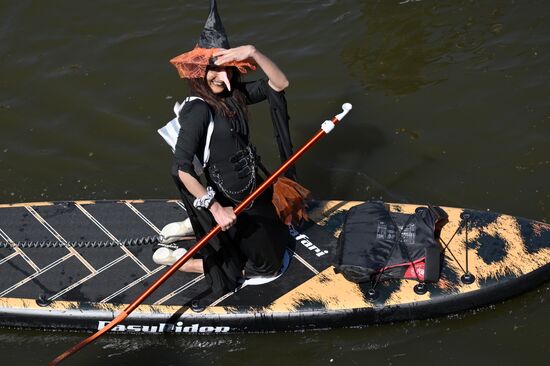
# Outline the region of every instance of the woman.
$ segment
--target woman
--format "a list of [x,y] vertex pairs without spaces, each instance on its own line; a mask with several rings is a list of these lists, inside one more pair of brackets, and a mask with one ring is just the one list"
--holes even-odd
[[[219,294],[234,290],[244,278],[254,276],[275,276],[280,269],[285,251],[292,240],[285,225],[278,218],[271,200],[273,191],[269,188],[237,218],[233,209],[257,187],[262,179],[258,173],[258,160],[254,147],[250,144],[247,106],[267,99],[274,111],[285,109],[283,114],[287,119],[283,91],[289,84],[285,74],[268,58],[251,45],[230,48],[217,12],[215,1],[212,1],[210,14],[197,47],[192,51],[174,58],[171,62],[176,66],[181,77],[187,78],[192,96],[201,98],[185,103],[179,114],[180,130],[176,146],[172,174],[179,189],[197,237],[203,237],[216,223],[221,226],[222,232],[201,250],[202,259],[190,259],[179,270],[205,274],[215,292]],[[207,138],[207,131],[211,118],[214,122],[214,128],[209,145],[210,155],[204,171],[205,183],[201,182],[193,166],[193,160],[196,155],[201,162],[205,162],[204,149]],[[240,81],[240,74],[247,67],[254,68],[254,63],[264,71],[266,78],[244,83]],[[291,150],[289,137],[277,141],[287,149]]]

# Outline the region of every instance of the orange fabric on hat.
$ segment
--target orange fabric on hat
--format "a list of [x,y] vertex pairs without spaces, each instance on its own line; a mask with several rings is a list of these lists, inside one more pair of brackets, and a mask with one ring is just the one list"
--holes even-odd
[[[193,50],[177,56],[169,61],[176,67],[180,78],[201,78],[205,76],[206,72],[206,67],[211,64],[210,61],[215,53],[221,49],[217,48],[213,48],[207,49],[196,46]],[[248,68],[255,70],[256,68],[252,60],[245,60],[241,61],[230,61],[220,66],[236,66],[241,73],[246,73]]]

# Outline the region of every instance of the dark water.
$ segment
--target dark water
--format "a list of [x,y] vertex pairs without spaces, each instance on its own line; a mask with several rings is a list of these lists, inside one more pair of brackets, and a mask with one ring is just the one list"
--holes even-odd
[[[365,199],[381,197],[389,201],[425,203],[491,210],[550,222],[550,3],[542,0],[470,1],[403,0],[239,1],[219,0],[219,8],[233,45],[251,43],[275,60],[289,76],[291,87],[287,90],[294,142],[298,147],[318,130],[321,122],[339,111],[342,102],[353,102],[354,110],[338,128],[303,157],[298,166],[301,181],[321,199]],[[206,16],[208,1],[67,1],[0,0],[0,202],[84,199],[168,198],[177,194],[168,174],[171,154],[155,131],[171,117],[173,103],[186,97],[187,90],[167,60],[193,46]],[[545,363],[550,335],[550,290],[546,287],[494,307],[447,318],[366,328],[290,334],[245,335],[226,337],[174,337],[106,336],[74,358],[72,364],[155,365],[217,364],[228,365],[349,365],[380,364],[389,365],[464,364],[509,365]],[[0,337],[2,364],[25,365],[45,364],[55,355],[83,338],[82,334],[1,330]],[[253,136],[266,162],[273,167],[278,163],[266,106],[253,107]]]

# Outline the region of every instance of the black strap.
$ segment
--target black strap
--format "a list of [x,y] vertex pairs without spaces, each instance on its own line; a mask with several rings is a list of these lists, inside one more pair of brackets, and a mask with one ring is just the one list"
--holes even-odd
[[[272,175],[271,174],[270,172],[261,161],[261,157],[258,155],[256,155],[256,163],[257,165],[265,176],[264,179],[268,179],[266,178]],[[248,146],[249,145],[249,141],[248,143],[241,134],[237,133],[236,135],[237,135],[240,140],[240,141],[244,146]]]
[[417,281],[422,282],[420,279],[416,269],[416,267],[412,259],[403,239],[402,234],[409,224],[412,218],[416,219],[417,211],[415,210],[414,214],[411,215],[400,231],[397,224],[389,212],[387,212],[398,233],[397,244],[398,245],[402,255],[409,261],[413,268],[415,275]]
[[[403,250],[401,247],[402,236],[402,232],[410,223],[412,219],[416,217],[416,212],[413,216],[411,214],[400,231],[389,211],[387,213],[395,227],[397,235],[393,245],[392,246],[388,256],[381,270],[376,277],[371,290],[374,290],[380,281],[383,274],[392,256],[394,251],[397,246],[399,247],[401,251]],[[416,269],[415,272],[416,274]]]

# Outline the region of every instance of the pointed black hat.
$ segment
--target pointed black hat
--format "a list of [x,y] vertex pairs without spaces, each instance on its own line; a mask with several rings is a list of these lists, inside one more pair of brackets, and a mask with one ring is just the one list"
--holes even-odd
[[[215,0],[210,0],[210,12],[201,35],[198,43],[194,49],[173,58],[170,61],[176,68],[181,78],[201,78],[205,76],[208,65],[212,65],[214,59],[214,55],[219,48],[230,49],[229,42],[217,10],[217,5]],[[247,73],[246,67],[255,71],[254,61],[248,60],[243,60],[241,61],[232,61],[224,63],[223,66],[234,66],[242,73]]]
[[228,49],[230,48],[229,41],[219,15],[218,13],[216,0],[210,0],[210,12],[205,24],[198,43],[199,47],[204,48],[221,48]]

